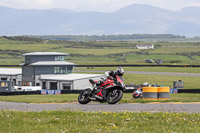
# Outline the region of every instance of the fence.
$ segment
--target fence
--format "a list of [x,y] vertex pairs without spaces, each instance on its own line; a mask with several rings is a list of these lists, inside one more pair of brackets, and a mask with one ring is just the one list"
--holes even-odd
[[[41,91],[13,91],[11,92],[0,92],[0,96],[4,96],[15,95],[41,95]],[[200,93],[200,89],[178,89],[178,93]],[[61,90],[61,94],[78,94],[83,90]],[[133,93],[133,91],[137,90],[135,89],[128,89],[123,92],[125,93]]]

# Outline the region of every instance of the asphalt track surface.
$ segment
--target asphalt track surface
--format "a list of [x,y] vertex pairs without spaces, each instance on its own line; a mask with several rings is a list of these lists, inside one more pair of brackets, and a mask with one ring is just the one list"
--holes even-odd
[[82,111],[86,112],[90,111],[100,112],[98,111],[118,112],[125,112],[123,111],[132,112],[179,112],[196,113],[200,113],[200,103],[127,103],[110,105],[105,103],[91,103],[84,105],[82,105],[78,103],[58,103],[40,104],[26,103],[8,102],[0,102],[0,109],[3,110],[9,110],[28,111],[34,112],[49,111],[56,111],[60,110],[65,111],[65,110]]
[[[183,76],[200,76],[200,73],[182,73],[168,72],[152,72],[138,71],[125,71],[125,73],[134,74],[143,74],[158,75],[168,75]],[[104,73],[106,71],[102,71],[90,70],[76,70],[76,72],[100,72]]]

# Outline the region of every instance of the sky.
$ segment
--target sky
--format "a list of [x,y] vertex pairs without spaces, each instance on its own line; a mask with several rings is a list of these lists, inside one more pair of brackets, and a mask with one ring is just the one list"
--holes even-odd
[[12,8],[21,9],[51,9],[55,8],[62,9],[67,9],[80,12],[87,11],[109,12],[113,12],[119,10],[119,9],[129,5],[136,4],[145,4],[169,10],[177,11],[184,7],[191,6],[199,6],[200,8],[200,0],[0,0],[0,6],[8,7]]

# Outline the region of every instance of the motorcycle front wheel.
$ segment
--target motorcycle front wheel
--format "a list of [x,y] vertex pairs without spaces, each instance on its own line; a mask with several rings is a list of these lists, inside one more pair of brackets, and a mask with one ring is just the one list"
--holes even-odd
[[87,91],[83,91],[83,93],[82,91],[78,97],[78,102],[81,104],[86,104],[90,102],[90,100],[91,102],[90,97]]
[[118,89],[114,89],[116,90],[109,91],[107,97],[107,103],[110,104],[115,104],[120,101],[123,95],[123,91]]

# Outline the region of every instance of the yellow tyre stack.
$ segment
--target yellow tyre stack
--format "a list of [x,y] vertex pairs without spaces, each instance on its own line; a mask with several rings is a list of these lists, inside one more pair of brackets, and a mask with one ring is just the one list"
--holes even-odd
[[158,98],[157,96],[158,100],[168,100],[170,97],[170,88],[168,87],[158,87]]
[[145,100],[157,100],[157,97],[158,87],[143,87],[142,99]]
[[145,100],[168,100],[170,97],[170,88],[168,87],[143,87],[142,99]]

